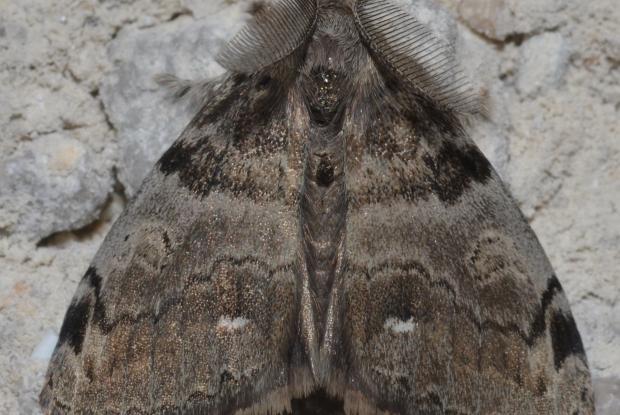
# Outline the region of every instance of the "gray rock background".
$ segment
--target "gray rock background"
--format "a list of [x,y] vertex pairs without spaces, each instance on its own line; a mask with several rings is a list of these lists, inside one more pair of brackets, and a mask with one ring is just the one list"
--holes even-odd
[[[245,17],[243,0],[109,0],[105,2],[90,0],[0,0],[0,414],[37,414],[36,399],[52,346],[74,289],[110,225],[152,165],[190,119],[183,107],[169,105],[151,79],[155,73],[171,72],[183,78],[200,79],[222,71],[211,59],[221,43],[234,34]],[[450,40],[487,98],[491,121],[474,124],[471,132],[510,187],[543,244],[567,292],[587,349],[594,378],[599,414],[620,414],[620,121],[620,11],[616,0],[423,0],[399,0]]]

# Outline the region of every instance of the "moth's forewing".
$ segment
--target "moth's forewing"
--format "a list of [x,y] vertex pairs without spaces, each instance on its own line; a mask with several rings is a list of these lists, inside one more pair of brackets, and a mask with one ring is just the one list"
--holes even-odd
[[[292,354],[299,354],[295,336],[297,317],[294,265],[297,259],[296,238],[299,224],[297,209],[289,196],[290,181],[298,172],[283,169],[291,145],[284,135],[286,120],[276,107],[271,109],[277,122],[260,124],[251,116],[261,103],[244,94],[257,83],[245,77],[231,77],[220,88],[220,93],[192,122],[176,143],[165,153],[132,201],[111,230],[80,285],[67,314],[40,399],[47,413],[160,413],[167,411],[200,411],[217,414],[263,401],[265,409],[277,411],[290,407],[289,379],[296,366]],[[240,133],[246,141],[236,140]]]
[[349,206],[346,231],[348,270],[345,275],[346,293],[345,331],[349,358],[349,373],[358,390],[374,404],[395,413],[544,414],[593,413],[592,393],[585,353],[563,291],[536,237],[488,162],[457,123],[447,125],[446,120],[414,123],[410,134],[399,135],[399,124],[410,122],[395,116],[374,134],[395,137],[393,153],[377,151],[378,139],[368,139],[362,163],[347,175],[347,190],[356,203]]

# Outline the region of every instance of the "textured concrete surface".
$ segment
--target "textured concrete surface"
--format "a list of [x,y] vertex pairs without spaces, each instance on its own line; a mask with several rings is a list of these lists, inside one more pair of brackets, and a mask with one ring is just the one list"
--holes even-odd
[[[0,0],[0,374],[0,414],[37,414],[36,398],[53,342],[74,289],[110,225],[152,165],[190,118],[182,108],[168,104],[151,79],[156,72],[171,72],[183,78],[201,79],[218,73],[221,69],[211,59],[222,41],[230,37],[243,21],[243,1],[167,0],[106,1],[84,0]],[[620,11],[615,0],[415,0],[399,0],[453,43],[468,71],[475,76],[486,99],[491,121],[472,124],[472,134],[507,182],[542,242],[568,294],[586,346],[595,381],[599,415],[620,414],[620,122]]]

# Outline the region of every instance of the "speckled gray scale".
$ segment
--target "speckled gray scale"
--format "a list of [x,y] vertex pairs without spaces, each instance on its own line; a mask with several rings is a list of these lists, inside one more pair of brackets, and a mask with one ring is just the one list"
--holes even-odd
[[431,31],[387,1],[367,0],[282,0],[274,7],[265,2],[252,9],[254,20],[225,50],[221,61],[230,71],[221,79],[176,87],[176,96],[190,95],[196,102],[206,101],[182,135],[162,157],[108,235],[84,277],[67,312],[40,399],[45,414],[347,414],[582,414],[594,414],[590,377],[583,347],[564,293],[538,241],[495,172],[462,127],[459,111],[477,111],[476,98],[467,94],[449,47],[442,46]]

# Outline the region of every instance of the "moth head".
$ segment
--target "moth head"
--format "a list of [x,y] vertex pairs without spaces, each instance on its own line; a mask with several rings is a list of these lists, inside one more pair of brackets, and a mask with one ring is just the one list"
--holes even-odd
[[[353,20],[358,33],[353,39],[363,43],[368,53],[373,56],[375,62],[391,73],[397,79],[410,87],[419,94],[436,103],[440,108],[461,113],[482,113],[479,97],[457,59],[454,47],[447,42],[427,25],[390,0],[286,0],[264,1],[251,5],[250,11],[253,16],[246,26],[223,48],[216,59],[225,68],[233,72],[252,74],[271,66],[304,49],[312,39],[315,32],[329,23],[325,17],[329,9],[339,8],[347,10],[346,17]],[[352,39],[342,39],[344,44]]]

